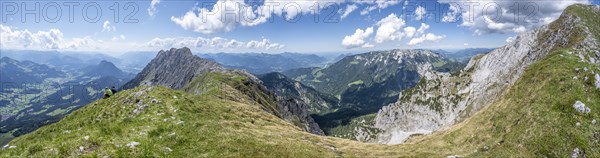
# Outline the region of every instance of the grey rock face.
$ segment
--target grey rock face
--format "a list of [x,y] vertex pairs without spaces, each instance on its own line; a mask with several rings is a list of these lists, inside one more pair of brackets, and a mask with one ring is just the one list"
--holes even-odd
[[130,89],[139,86],[156,86],[156,85],[168,87],[174,89],[180,89],[192,81],[193,78],[207,72],[222,72],[226,69],[215,62],[200,58],[192,54],[191,49],[184,47],[184,48],[178,49],[173,48],[167,51],[161,50],[153,60],[131,81],[124,85],[122,89]]
[[469,117],[501,96],[505,90],[514,84],[524,72],[527,66],[542,59],[555,48],[563,48],[567,46],[577,49],[586,50],[590,47],[596,47],[595,39],[590,34],[580,43],[571,44],[568,38],[574,35],[575,26],[573,24],[579,21],[578,17],[566,14],[562,14],[560,23],[551,23],[556,27],[543,26],[537,30],[519,35],[512,43],[497,49],[484,56],[475,56],[469,63],[458,75],[453,75],[431,71],[431,65],[423,65],[419,67],[419,73],[425,81],[412,89],[404,91],[400,94],[398,102],[383,107],[378,113],[375,126],[383,131],[377,135],[376,143],[393,144],[403,143],[411,134],[425,134],[446,128]]
[[278,96],[277,98],[279,110],[280,111],[282,112],[280,117],[289,122],[296,122],[293,120],[298,120],[302,124],[301,128],[311,133],[320,135],[324,135],[324,133],[310,115],[310,113],[305,109],[307,109],[307,105],[299,102],[299,100],[295,99],[285,99],[284,97],[280,97]]
[[291,99],[295,99],[299,103],[308,105],[308,111],[313,113],[335,108],[338,106],[338,99],[332,96],[327,95],[317,91],[311,87],[306,86],[299,82],[291,79],[280,73],[276,72],[265,74],[257,76],[262,80],[264,85],[271,91],[282,97],[287,100]]

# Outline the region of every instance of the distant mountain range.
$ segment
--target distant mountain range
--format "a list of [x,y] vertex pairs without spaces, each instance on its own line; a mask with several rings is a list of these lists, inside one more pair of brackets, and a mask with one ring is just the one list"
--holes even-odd
[[102,97],[104,88],[114,86],[119,87],[134,76],[122,71],[110,62],[102,60],[98,64],[76,69],[79,64],[71,65],[63,65],[66,67],[71,67],[70,70],[61,69],[57,69],[44,64],[40,64],[29,61],[20,61],[12,59],[8,57],[3,57],[0,62],[0,81],[2,84],[0,99],[0,135],[5,135],[0,138],[0,143],[10,139],[13,136],[17,136],[28,133],[42,126],[56,122],[66,115],[82,106],[87,104]]
[[47,51],[23,50],[2,50],[1,56],[21,61],[31,61],[40,64],[49,65],[47,66],[53,67],[59,70],[70,71],[77,71],[77,70],[85,67],[92,66],[102,61],[106,61],[114,64],[131,73],[138,73],[151,59],[155,57],[156,52],[131,52],[125,53],[117,57],[110,56],[105,54],[92,52],[69,52]]
[[45,80],[49,78],[55,78],[66,77],[66,73],[63,72],[42,64],[38,64],[30,61],[19,61],[6,57],[2,57],[0,60],[0,82],[5,84],[12,83],[16,84],[27,83],[41,83]]
[[443,50],[435,50],[434,52],[438,53],[446,57],[459,62],[465,63],[469,62],[471,58],[477,55],[482,54],[486,54],[490,52],[496,48],[465,48],[467,49],[462,49],[457,51],[451,52]]
[[260,74],[272,72],[279,72],[291,69],[309,67],[318,67],[326,65],[328,61],[326,58],[312,54],[289,53],[288,52],[284,53],[277,54],[255,53],[228,53],[206,54],[199,54],[200,57],[215,61],[229,68],[243,69],[255,74]]

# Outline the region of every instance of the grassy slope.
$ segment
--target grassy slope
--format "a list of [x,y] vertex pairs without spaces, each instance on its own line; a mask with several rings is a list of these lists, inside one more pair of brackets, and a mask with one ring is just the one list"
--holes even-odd
[[[590,121],[594,118],[599,119],[600,103],[600,91],[591,86],[593,79],[583,81],[584,76],[591,77],[591,69],[600,73],[599,69],[579,61],[578,57],[561,51],[551,55],[546,59],[529,67],[525,74],[503,98],[483,110],[471,118],[445,131],[415,138],[407,144],[393,146],[363,143],[330,137],[324,137],[301,132],[298,128],[267,113],[256,105],[247,104],[242,101],[235,102],[221,99],[210,93],[195,95],[159,87],[153,87],[138,98],[142,103],[150,106],[141,114],[136,116],[131,113],[136,106],[135,92],[141,91],[149,87],[143,87],[119,93],[113,98],[97,101],[73,113],[58,123],[41,128],[35,132],[15,139],[10,144],[18,147],[2,151],[3,156],[75,156],[79,155],[96,156],[110,155],[115,156],[170,156],[174,157],[196,155],[211,157],[220,156],[291,156],[328,157],[337,155],[354,156],[444,156],[457,154],[462,155],[487,156],[518,156],[535,157],[541,156],[560,157],[568,156],[576,146],[585,151],[588,157],[598,157],[600,147],[598,141],[599,125],[592,126]],[[593,110],[590,114],[576,113],[571,104],[580,99]],[[125,145],[131,141],[141,142],[136,148],[130,148]],[[151,103],[151,99],[157,99],[159,103]],[[575,122],[581,122],[580,128],[575,126]],[[84,147],[84,152],[78,151],[80,146]],[[582,71],[583,67],[588,67],[589,71]],[[489,151],[481,150],[488,145]],[[578,76],[579,80],[574,80],[572,76]],[[84,136],[89,136],[89,140],[85,140]]]
[[[297,128],[271,114],[265,112],[257,106],[223,100],[212,96],[198,96],[159,87],[152,87],[141,96],[136,98],[134,92],[148,88],[143,87],[119,93],[115,97],[95,102],[73,113],[58,123],[44,127],[30,134],[17,138],[9,144],[18,148],[4,150],[2,154],[14,156],[77,156],[81,154],[91,156],[101,156],[106,155],[119,156],[166,156],[183,157],[191,155],[210,156],[285,156],[334,156],[326,148],[309,141],[300,141],[307,133],[302,132]],[[131,114],[136,107],[136,99],[149,106],[144,112],[138,115]],[[135,148],[130,148],[125,145],[133,141],[141,143]],[[157,99],[159,103],[151,103],[151,99]],[[84,152],[79,151],[80,146],[84,147]],[[83,138],[89,136],[88,141]]]
[[[412,144],[426,145],[442,153],[454,153],[482,156],[497,156],[504,157],[517,155],[527,157],[566,157],[576,148],[585,150],[589,157],[598,157],[600,153],[598,141],[600,141],[600,125],[592,126],[590,122],[594,119],[600,120],[598,112],[600,108],[600,91],[592,85],[593,79],[584,80],[583,78],[592,76],[591,70],[583,71],[584,67],[600,72],[595,66],[581,62],[576,56],[561,51],[550,55],[547,59],[530,66],[522,77],[508,92],[504,97],[465,121],[452,127],[451,129],[412,139]],[[577,100],[581,100],[593,111],[588,114],[577,113],[572,106]],[[485,146],[489,147],[489,151],[482,151]],[[581,127],[576,127],[577,122],[581,123]],[[581,71],[575,71],[577,67]],[[577,80],[572,78],[578,76]]]

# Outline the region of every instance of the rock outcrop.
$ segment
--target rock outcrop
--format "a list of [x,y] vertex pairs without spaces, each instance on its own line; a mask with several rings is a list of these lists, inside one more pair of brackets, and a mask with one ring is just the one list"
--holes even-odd
[[595,81],[595,85],[599,90],[600,88],[600,75],[598,74],[596,74],[595,77],[596,83]]

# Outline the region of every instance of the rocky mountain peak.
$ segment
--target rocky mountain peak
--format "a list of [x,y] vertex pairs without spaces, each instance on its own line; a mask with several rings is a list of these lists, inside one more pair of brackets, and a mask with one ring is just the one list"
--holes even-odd
[[172,48],[168,50],[160,50],[157,55],[156,58],[166,58],[174,60],[185,58],[193,58],[194,56],[191,51],[188,47],[184,47],[179,49],[175,48]]
[[435,53],[430,50],[417,49],[413,50],[407,49],[391,49],[393,50],[375,51],[370,52],[351,56],[347,57],[356,61],[364,61],[366,65],[371,65],[381,63],[385,65],[395,63],[400,64],[407,63],[412,64],[430,62],[435,62],[440,60],[444,57],[439,54]]
[[221,72],[227,70],[220,65],[212,61],[201,58],[192,54],[191,49],[184,47],[179,49],[173,48],[167,51],[161,50],[153,60],[132,80],[123,86],[123,89],[130,89],[142,85],[152,86],[157,85],[168,87],[174,89],[182,89],[187,83],[191,82],[194,77],[207,72]]

